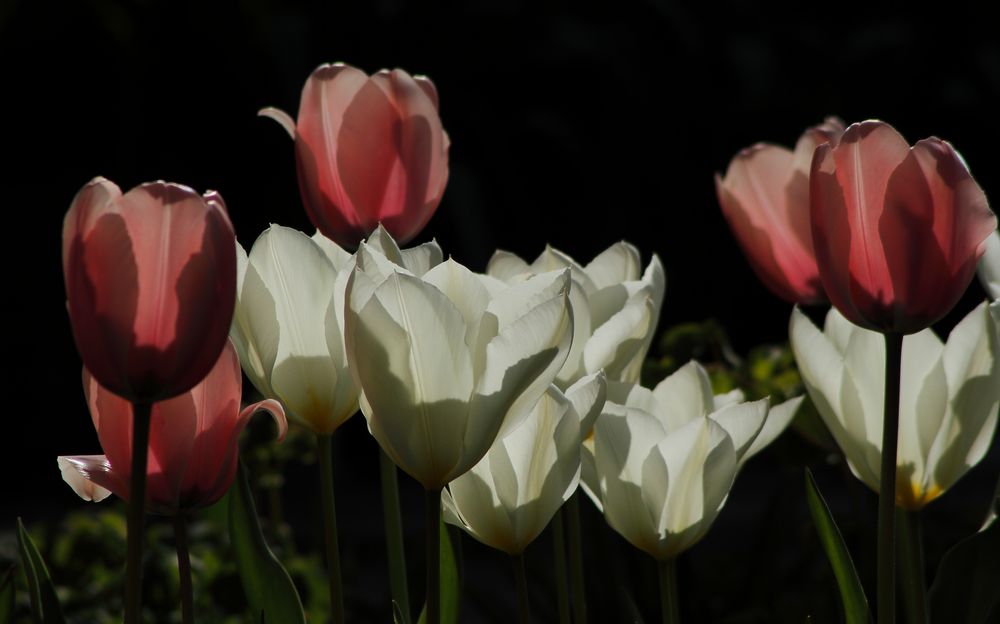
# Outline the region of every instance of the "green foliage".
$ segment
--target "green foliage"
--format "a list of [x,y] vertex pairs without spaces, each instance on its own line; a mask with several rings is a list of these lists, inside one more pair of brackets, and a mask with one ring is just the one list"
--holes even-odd
[[12,566],[0,577],[0,624],[8,624],[13,621],[14,614],[16,589],[14,580],[16,567]]
[[61,624],[65,621],[63,617],[60,603],[58,598],[47,567],[42,557],[19,517],[17,527],[21,567],[27,578],[33,620],[39,624]]
[[305,622],[302,604],[290,576],[269,548],[262,534],[245,468],[241,465],[229,495],[229,518],[230,536],[249,607],[254,620],[286,623]]
[[840,593],[846,624],[866,624],[871,620],[866,597],[854,565],[840,532],[817,486],[810,470],[806,468],[805,472],[807,500],[810,512],[822,544],[834,573]]

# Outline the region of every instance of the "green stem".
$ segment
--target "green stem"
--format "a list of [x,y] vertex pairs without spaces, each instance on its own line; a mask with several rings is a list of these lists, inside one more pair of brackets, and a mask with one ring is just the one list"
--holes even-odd
[[520,624],[530,624],[531,619],[530,614],[527,580],[523,553],[519,553],[511,556],[514,571],[518,600],[519,620]]
[[379,452],[381,485],[386,544],[388,553],[391,596],[398,606],[404,620],[402,624],[410,624],[411,614],[408,592],[404,546],[396,466],[386,453],[380,447]]
[[426,561],[427,567],[426,584],[426,624],[440,624],[440,555],[441,489],[434,489],[426,491],[426,505],[425,509],[426,527]]
[[140,624],[142,607],[142,569],[146,488],[146,475],[152,402],[133,402],[132,456],[127,521],[127,552],[126,575],[125,614],[124,620],[126,624]]
[[553,544],[555,578],[557,593],[559,624],[570,624],[569,588],[568,583],[566,553],[566,539],[564,529],[563,512],[560,508],[551,520]]
[[662,618],[663,624],[680,624],[678,593],[676,575],[676,560],[672,558],[658,562],[658,570]]
[[878,624],[893,624],[895,619],[895,583],[894,544],[896,482],[900,381],[903,335],[896,333],[885,333],[886,355],[885,397],[883,420],[882,453],[880,476],[877,558],[877,598]]
[[187,530],[187,521],[184,513],[179,513],[174,516],[174,525],[175,545],[178,563],[180,598],[183,624],[193,624],[194,620],[193,611],[193,589]]
[[576,624],[587,624],[587,614],[584,573],[582,551],[582,544],[580,520],[579,489],[567,501],[566,508],[568,525],[569,551],[569,563],[572,586],[572,595],[573,613]]
[[332,434],[318,434],[317,439],[321,485],[322,520],[325,539],[332,621],[336,624],[341,624],[345,623],[341,577],[334,491],[332,445]]
[[927,624],[925,565],[923,548],[922,529],[919,512],[899,510],[897,514],[897,529],[899,536],[900,587],[906,609],[907,620],[909,624]]

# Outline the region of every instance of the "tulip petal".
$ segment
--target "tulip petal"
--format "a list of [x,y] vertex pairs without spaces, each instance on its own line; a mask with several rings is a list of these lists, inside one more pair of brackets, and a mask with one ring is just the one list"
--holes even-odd
[[338,273],[343,271],[350,267],[353,255],[335,242],[327,237],[321,232],[318,229],[310,238],[323,252]]
[[[112,492],[110,488],[120,482],[111,472],[110,464],[105,456],[101,455],[93,456],[61,456],[56,459],[63,479],[74,491],[81,498],[86,501],[100,502],[108,497]],[[107,489],[101,483],[109,484]]]
[[490,259],[487,266],[486,273],[503,281],[510,283],[514,280],[530,273],[531,269],[528,263],[513,253],[502,250],[497,250]]
[[249,261],[244,249],[237,243],[238,290],[233,322],[229,333],[238,354],[242,368],[253,385],[264,396],[274,396],[273,392],[268,381],[277,355],[280,334],[274,301],[256,268],[249,265]]
[[766,422],[768,414],[768,399],[762,399],[754,402],[730,404],[710,415],[710,419],[722,427],[733,443],[737,459],[741,465],[745,459],[749,459],[749,451],[759,435]]
[[294,119],[287,113],[275,107],[266,107],[258,110],[258,116],[268,118],[278,123],[288,134],[293,141],[296,139],[296,124]]
[[973,179],[961,158],[947,142],[932,138],[918,142],[889,179],[885,198],[886,208],[878,226],[893,287],[896,311],[895,326],[907,334],[926,327],[949,311],[968,286],[981,253],[983,240],[996,229],[996,219],[988,207],[985,195]]
[[668,431],[672,431],[688,422],[707,415],[714,410],[714,399],[710,381],[704,368],[696,361],[692,360],[660,382],[652,391],[657,400],[662,407],[663,413],[669,415]]
[[604,369],[609,378],[625,381],[638,381],[647,337],[656,323],[654,303],[644,290],[629,299],[623,308],[604,323],[595,329],[583,352],[584,370],[590,373]]
[[479,323],[489,303],[491,298],[484,284],[470,270],[449,258],[448,260],[427,271],[423,278],[425,282],[438,288],[456,307],[463,316],[465,328],[465,342],[470,348],[475,344]]
[[580,379],[566,390],[565,395],[572,402],[575,413],[579,419],[581,435],[585,437],[589,435],[597,418],[603,409],[607,396],[607,383],[606,376],[602,370]]
[[752,443],[750,447],[742,456],[742,461],[746,461],[757,454],[773,442],[787,427],[793,420],[805,398],[804,394],[769,408],[766,420],[761,430]]
[[569,255],[547,244],[545,248],[530,266],[530,274],[539,274],[547,272],[556,271],[566,268],[570,269],[572,279],[574,283],[578,283],[588,295],[596,290],[592,280],[581,265]]
[[607,248],[585,266],[584,270],[593,282],[595,289],[601,289],[626,281],[639,280],[641,268],[639,253],[635,246],[624,241],[620,241]]
[[994,300],[1000,299],[1000,232],[995,231],[987,239],[984,246],[985,247],[983,255],[979,262],[978,271],[979,278],[984,289],[990,298]]

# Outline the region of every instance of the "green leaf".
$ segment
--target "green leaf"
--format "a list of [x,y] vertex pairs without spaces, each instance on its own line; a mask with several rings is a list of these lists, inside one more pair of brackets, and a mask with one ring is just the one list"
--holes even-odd
[[0,623],[6,624],[12,622],[15,604],[15,586],[14,577],[15,567],[11,566],[0,580]]
[[994,520],[988,527],[958,543],[942,557],[934,582],[930,589],[928,597],[931,622],[947,622],[955,624],[982,624],[1000,621],[1000,557],[1000,521]]
[[256,622],[305,623],[305,618],[301,601],[289,575],[268,546],[262,534],[245,469],[241,462],[229,496],[229,531],[239,573],[250,609]]
[[27,579],[32,613],[34,621],[39,624],[61,624],[65,621],[62,613],[60,604],[57,596],[46,565],[19,517],[17,523],[17,533],[21,564]]
[[838,585],[844,610],[846,624],[867,624],[871,619],[866,598],[854,565],[840,532],[816,484],[811,472],[808,468],[805,470],[807,499],[811,516],[819,534],[821,543],[831,565]]
[[[458,624],[460,588],[460,580],[456,552],[449,532],[442,519],[439,525],[440,535],[440,592],[441,624]],[[418,624],[426,624],[426,604],[419,617]]]
[[404,624],[405,620],[402,612],[398,603],[394,600],[392,601],[393,619],[393,624]]

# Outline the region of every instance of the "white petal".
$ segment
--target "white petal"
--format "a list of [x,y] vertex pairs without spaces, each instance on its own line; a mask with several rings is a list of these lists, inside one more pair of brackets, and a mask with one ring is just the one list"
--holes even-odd
[[696,361],[692,360],[660,382],[652,391],[658,402],[667,413],[673,428],[706,415],[713,411],[715,402],[709,377],[703,367]]
[[987,238],[985,242],[985,251],[978,265],[978,275],[981,283],[991,299],[995,300],[1000,299],[1000,232],[994,231],[992,235]]
[[[933,442],[939,431],[947,410],[948,388],[943,365],[943,345],[933,331],[926,329],[904,337],[902,354],[901,388],[899,412],[899,436],[897,461],[899,480],[908,479],[912,485],[912,491],[919,493],[928,486],[927,461]],[[897,489],[903,488],[903,484],[897,484]]]
[[486,271],[487,274],[508,283],[513,283],[520,280],[530,273],[531,270],[527,262],[514,254],[503,250],[497,250],[489,260]]
[[425,282],[436,287],[447,296],[461,313],[464,319],[466,327],[465,341],[471,348],[474,344],[480,321],[491,299],[489,292],[481,280],[465,267],[449,258],[428,271],[422,278]]
[[400,254],[403,267],[418,276],[422,276],[430,270],[441,263],[443,259],[443,252],[435,239],[425,243],[406,249],[401,250]]
[[744,462],[761,451],[773,442],[787,427],[792,421],[806,396],[799,396],[788,400],[769,409],[765,424],[743,457]]
[[545,249],[530,266],[531,273],[536,275],[557,270],[570,269],[573,280],[581,285],[583,289],[588,295],[596,289],[591,278],[587,275],[582,266],[571,257],[563,252],[547,245]]
[[324,253],[338,272],[343,271],[352,265],[353,254],[343,249],[333,241],[325,236],[320,232],[316,231],[311,238]]
[[638,382],[645,353],[646,340],[655,322],[653,302],[644,292],[629,300],[623,309],[594,331],[583,352],[584,369],[588,372],[595,372],[603,368],[609,379],[632,382]]
[[245,250],[237,242],[237,296],[230,333],[244,372],[257,390],[266,397],[275,397],[270,385],[269,378],[276,357],[280,332],[277,322],[274,301],[256,270],[250,266]]
[[452,481],[442,493],[446,513],[450,504],[453,513],[458,516],[460,522],[450,521],[464,529],[477,540],[491,547],[510,553],[516,550],[513,537],[514,533],[507,509],[502,505],[493,487],[493,478],[490,473],[490,461],[484,457],[481,462],[471,470]]
[[598,415],[600,414],[607,397],[607,381],[604,372],[600,371],[582,378],[566,390],[566,397],[572,402],[575,413],[580,421],[581,436],[587,436],[591,431]]
[[638,249],[623,240],[614,244],[602,252],[583,268],[598,289],[628,281],[637,280],[640,276],[640,261]]
[[730,404],[711,414],[710,418],[722,427],[732,440],[738,460],[741,464],[749,455],[748,453],[763,428],[767,418],[768,410],[768,399],[762,399],[754,402]]

